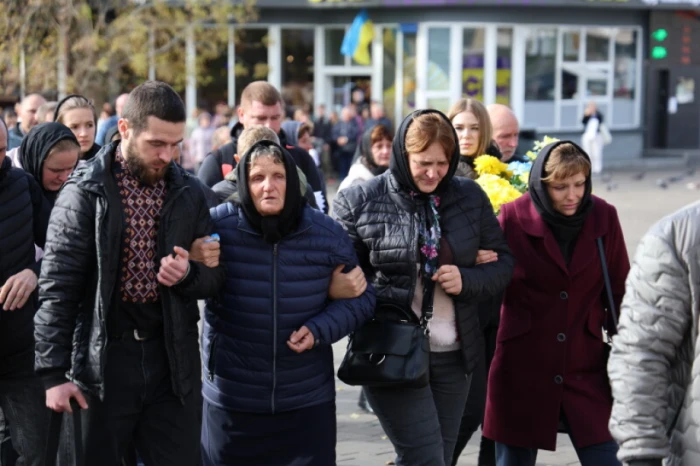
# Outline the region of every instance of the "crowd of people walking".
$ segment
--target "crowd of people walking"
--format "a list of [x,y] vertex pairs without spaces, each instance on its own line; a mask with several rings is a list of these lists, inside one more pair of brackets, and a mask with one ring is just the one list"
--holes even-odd
[[[634,465],[694,465],[700,458],[695,377],[700,259],[700,207],[696,204],[663,220],[644,237],[631,269],[616,208],[593,194],[593,181],[603,162],[573,141],[555,141],[542,148],[531,166],[527,193],[495,214],[488,196],[477,183],[477,158],[485,153],[506,162],[530,162],[518,149],[519,123],[510,108],[462,98],[446,114],[434,109],[415,110],[394,127],[378,102],[370,104],[365,118],[356,106],[344,106],[337,121],[320,105],[313,119],[302,109],[287,120],[281,93],[266,81],[246,86],[235,110],[221,104],[213,115],[200,110],[188,118],[181,97],[165,82],[147,81],[98,110],[86,96],[70,95],[55,104],[34,93],[19,103],[19,122],[0,121],[0,402],[18,465],[162,465],[259,465],[328,466],[336,464],[336,383],[331,344],[351,335],[344,374],[364,387],[362,405],[375,414],[395,449],[397,466],[455,466],[470,437],[481,427],[479,466],[535,466],[538,450],[555,450],[558,432],[568,433],[583,466]],[[595,108],[587,109],[584,147],[598,152],[603,117]],[[336,172],[339,188],[332,200],[326,187]],[[57,432],[56,416],[77,410]],[[56,452],[49,446],[62,431]],[[71,435],[78,419],[83,433]]]

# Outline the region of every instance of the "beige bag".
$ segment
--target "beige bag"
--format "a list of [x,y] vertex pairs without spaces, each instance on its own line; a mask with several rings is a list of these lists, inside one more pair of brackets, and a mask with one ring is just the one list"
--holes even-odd
[[609,145],[612,141],[612,136],[606,125],[603,123],[601,123],[599,128],[603,141],[604,145]]

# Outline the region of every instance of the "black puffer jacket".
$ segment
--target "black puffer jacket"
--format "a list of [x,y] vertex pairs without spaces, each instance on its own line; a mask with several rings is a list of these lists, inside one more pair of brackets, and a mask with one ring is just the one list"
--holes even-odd
[[[426,207],[420,198],[413,198],[397,178],[396,157],[405,157],[403,142],[408,125],[405,120],[395,138],[390,171],[363,184],[352,186],[338,193],[334,203],[334,215],[348,232],[355,245],[361,266],[374,285],[378,302],[391,301],[410,310],[416,284],[419,259],[418,235],[419,213]],[[514,261],[487,196],[477,184],[471,180],[454,176],[459,154],[452,155],[450,171],[442,182],[446,184],[441,196],[439,209],[442,238],[449,244],[452,254],[452,263],[460,269],[463,286],[460,296],[453,296],[459,335],[467,373],[474,371],[478,354],[478,345],[482,343],[477,306],[478,302],[488,296],[498,295],[510,282]],[[492,250],[498,253],[499,258],[497,262],[475,266],[478,249]]]
[[[48,388],[66,382],[66,377],[83,389],[102,397],[104,393],[104,353],[108,338],[106,322],[110,321],[114,291],[118,284],[119,253],[123,227],[119,193],[111,168],[118,143],[112,143],[101,150],[94,159],[77,169],[63,188],[51,214],[40,280],[40,308],[35,317],[35,332],[36,344],[35,367]],[[165,343],[170,365],[174,393],[182,398],[192,390],[201,374],[197,323],[199,315],[196,299],[215,295],[224,278],[222,267],[212,269],[190,261],[190,274],[182,284],[171,288],[160,286],[163,311]],[[158,238],[158,262],[176,246],[188,249],[195,239],[213,233],[213,225],[200,182],[172,162],[166,175],[168,190],[161,216]]]
[[[38,275],[38,265],[35,261],[35,243],[40,246],[44,244],[49,211],[48,205],[39,186],[32,176],[17,168],[12,168],[10,157],[4,157],[0,165],[0,288],[11,277],[26,269],[31,269]],[[12,377],[32,374],[33,348],[33,318],[35,310],[35,300],[30,298],[22,309],[11,311],[3,311],[0,303],[0,380]]]

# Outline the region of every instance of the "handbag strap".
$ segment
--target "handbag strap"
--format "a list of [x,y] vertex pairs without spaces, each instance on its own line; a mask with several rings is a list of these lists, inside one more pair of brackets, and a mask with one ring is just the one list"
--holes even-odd
[[[607,298],[607,308],[611,315],[615,329],[616,330],[618,326],[618,317],[614,301],[611,284],[602,237],[596,239],[598,251],[600,257]],[[610,333],[607,328],[607,321],[605,325],[609,340],[610,338]]]
[[[46,442],[46,453],[44,466],[56,466],[59,449],[63,417],[65,413],[51,411],[49,425],[49,430]],[[84,460],[82,447],[83,443],[82,435],[81,412],[81,408],[75,399],[70,400],[73,415],[74,437],[74,444],[75,466],[83,466]]]
[[433,317],[434,307],[434,295],[435,283],[431,280],[424,280],[423,287],[424,285],[424,291],[422,303],[420,324],[428,335],[430,331],[429,326]]

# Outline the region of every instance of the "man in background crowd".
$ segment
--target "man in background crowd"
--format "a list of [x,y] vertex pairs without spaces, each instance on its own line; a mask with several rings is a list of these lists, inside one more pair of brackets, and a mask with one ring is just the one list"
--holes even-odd
[[40,106],[47,102],[44,97],[38,94],[30,94],[23,99],[16,107],[19,119],[15,126],[9,128],[9,133],[8,150],[19,147],[23,139],[29,132],[32,128],[38,124],[36,116]]
[[502,155],[501,159],[504,163],[508,163],[517,161],[522,162],[530,161],[524,155],[516,154],[519,141],[519,134],[520,130],[518,121],[512,110],[507,106],[500,104],[492,104],[487,107],[493,129],[493,139],[498,146]]

